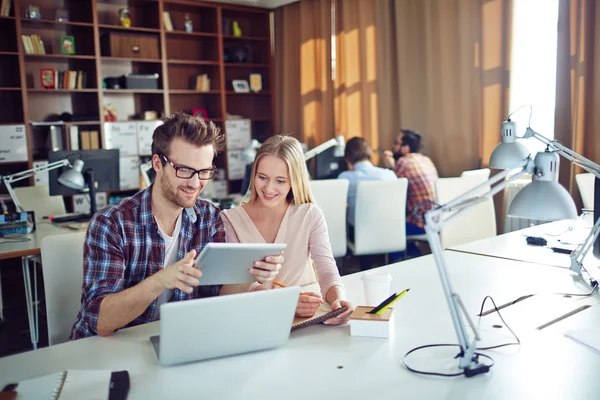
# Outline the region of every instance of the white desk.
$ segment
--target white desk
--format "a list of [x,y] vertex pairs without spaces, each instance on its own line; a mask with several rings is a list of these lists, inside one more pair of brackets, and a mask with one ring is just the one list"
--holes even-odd
[[[94,337],[0,359],[0,385],[65,369],[92,369],[129,370],[131,378],[130,399],[167,398],[271,399],[343,398],[351,399],[372,398],[378,399],[419,398],[469,399],[546,398],[590,399],[598,395],[593,383],[600,367],[600,356],[557,334],[539,333],[527,326],[528,314],[505,319],[523,340],[522,347],[486,352],[497,361],[490,373],[473,378],[442,379],[415,375],[402,366],[402,355],[415,346],[437,343],[455,343],[456,339],[432,256],[427,256],[384,267],[393,276],[392,291],[398,291],[410,287],[411,291],[396,304],[395,333],[391,339],[350,337],[348,326],[337,327],[317,326],[292,334],[288,343],[279,349],[172,367],[159,367],[148,337],[158,333],[158,322],[123,330],[107,338]],[[498,304],[532,292],[585,291],[586,285],[573,280],[569,270],[454,252],[446,252],[451,279],[471,315],[477,314],[484,295],[492,295]],[[421,366],[433,369],[441,366],[455,367],[458,363],[452,357],[456,352],[431,350],[421,354]],[[482,345],[510,341],[504,335],[505,329],[494,330],[491,326],[497,320],[482,320]],[[364,301],[360,273],[343,277],[351,301],[358,305]],[[540,304],[543,309],[533,310],[554,318],[554,311]],[[564,299],[566,303],[580,304],[578,299]],[[586,300],[597,304],[600,295]]]
[[[67,228],[58,226],[46,221],[36,223],[36,231],[25,236],[30,240],[18,242],[4,242],[0,243],[0,261],[8,259],[13,258],[21,258],[21,262],[23,274],[31,341],[33,348],[36,349],[38,341],[38,312],[37,289],[37,270],[34,266],[33,288],[30,271],[30,264],[34,257],[40,255],[41,242],[44,237],[54,235],[68,233],[73,231]],[[0,262],[0,272],[3,264]],[[0,300],[2,295],[0,286]]]
[[[570,231],[566,232],[573,221],[557,221],[532,227],[485,239],[451,247],[448,250],[513,260],[566,268],[570,268],[570,256],[566,254],[553,252],[550,248],[526,244],[526,235],[545,237],[548,242],[548,246],[568,247],[559,240],[570,243],[569,248],[574,248],[576,244],[583,242],[591,230],[587,225],[579,222]],[[600,267],[600,261],[590,251],[583,264],[589,272],[593,273],[593,267]]]

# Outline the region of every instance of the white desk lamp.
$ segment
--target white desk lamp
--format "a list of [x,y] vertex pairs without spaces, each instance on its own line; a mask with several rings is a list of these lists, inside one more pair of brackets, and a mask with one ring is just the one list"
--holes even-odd
[[343,157],[345,150],[345,137],[340,135],[327,141],[316,147],[308,151],[304,154],[305,158],[305,161],[307,161],[330,148],[335,147],[334,154],[335,157]]
[[4,183],[17,211],[20,212],[26,211],[19,202],[11,184],[31,177],[38,173],[45,172],[66,166],[72,167],[61,174],[58,179],[59,183],[72,189],[81,190],[85,187],[85,180],[82,174],[84,163],[81,159],[77,159],[72,166],[68,159],[64,159],[58,161],[37,167],[10,175],[2,176],[0,180]]
[[[499,192],[521,176],[527,173],[531,174],[533,182],[519,192],[509,207],[508,215],[544,220],[574,219],[578,215],[575,206],[567,191],[557,183],[558,176],[559,158],[556,152],[596,176],[600,178],[600,166],[570,150],[559,143],[548,139],[528,128],[524,138],[534,137],[548,146],[547,150],[537,154],[533,161],[524,145],[516,141],[515,125],[512,121],[503,122],[502,133],[502,143],[497,146],[490,159],[490,167],[504,169],[504,171],[494,176],[484,183],[463,194],[446,204],[425,213],[425,229],[431,250],[434,257],[460,347],[460,352],[457,356],[460,367],[468,377],[488,372],[490,367],[479,362],[476,347],[479,336],[462,303],[458,294],[454,292],[448,276],[440,235],[443,226],[472,206],[482,202]],[[581,275],[582,261],[598,236],[600,223],[599,219],[585,241],[571,255],[571,269]],[[474,334],[474,340],[469,343],[466,329],[459,310],[463,312]],[[521,170],[507,179],[514,169]]]

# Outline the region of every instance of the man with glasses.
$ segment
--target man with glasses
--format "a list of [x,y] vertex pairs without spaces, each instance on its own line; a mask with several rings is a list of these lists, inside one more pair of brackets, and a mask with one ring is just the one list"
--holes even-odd
[[[430,158],[420,153],[422,142],[421,136],[418,132],[411,130],[403,129],[397,137],[393,145],[392,151],[388,150],[384,152],[384,163],[386,167],[393,169],[398,178],[406,177],[409,182],[407,194],[406,233],[408,235],[424,234],[424,222],[420,215],[415,214],[415,208],[419,214],[431,208],[423,205],[431,205],[435,200],[435,194],[434,183],[438,176],[437,170]],[[415,249],[410,248],[409,253]]]
[[[198,197],[216,171],[212,161],[223,145],[224,135],[213,123],[180,112],[167,119],[153,132],[152,165],[156,173],[155,183],[131,197],[111,205],[95,214],[90,222],[84,245],[84,270],[81,308],[71,332],[71,340],[96,335],[107,336],[116,330],[157,320],[160,316],[160,305],[170,301],[178,301],[218,295],[221,286],[200,286],[201,273],[194,265],[194,259],[208,242],[225,242],[225,231],[218,208]],[[273,280],[283,262],[283,256],[272,256],[255,264],[249,271],[260,284]]]

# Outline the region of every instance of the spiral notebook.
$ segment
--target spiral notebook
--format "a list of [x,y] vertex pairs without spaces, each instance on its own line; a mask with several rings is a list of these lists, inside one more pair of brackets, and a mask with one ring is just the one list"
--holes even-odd
[[[92,400],[125,399],[127,396],[129,388],[129,377],[127,371],[116,372],[114,373],[109,370],[68,370],[39,377],[19,382],[15,389],[19,398],[27,399],[48,398],[54,400],[58,400],[87,399]],[[123,381],[124,375],[127,375],[126,382]],[[127,390],[123,390],[125,384]],[[115,391],[116,387],[120,390]]]
[[307,318],[302,318],[296,317],[293,322],[291,332],[294,332],[301,329],[321,323],[342,313],[346,311],[348,307],[344,306],[340,308],[332,311],[328,304],[323,304],[317,311],[313,317]]

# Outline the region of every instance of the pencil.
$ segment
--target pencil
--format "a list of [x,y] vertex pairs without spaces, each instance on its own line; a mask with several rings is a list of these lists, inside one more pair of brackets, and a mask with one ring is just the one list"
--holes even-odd
[[[273,285],[284,288],[287,287],[287,286],[279,282],[275,281],[272,281]],[[300,295],[311,296],[306,292],[300,292]],[[312,297],[314,297],[313,295]]]
[[380,314],[386,309],[403,296],[411,289],[406,289],[398,295],[391,301],[387,304],[385,305],[375,312],[375,314],[379,315]]

